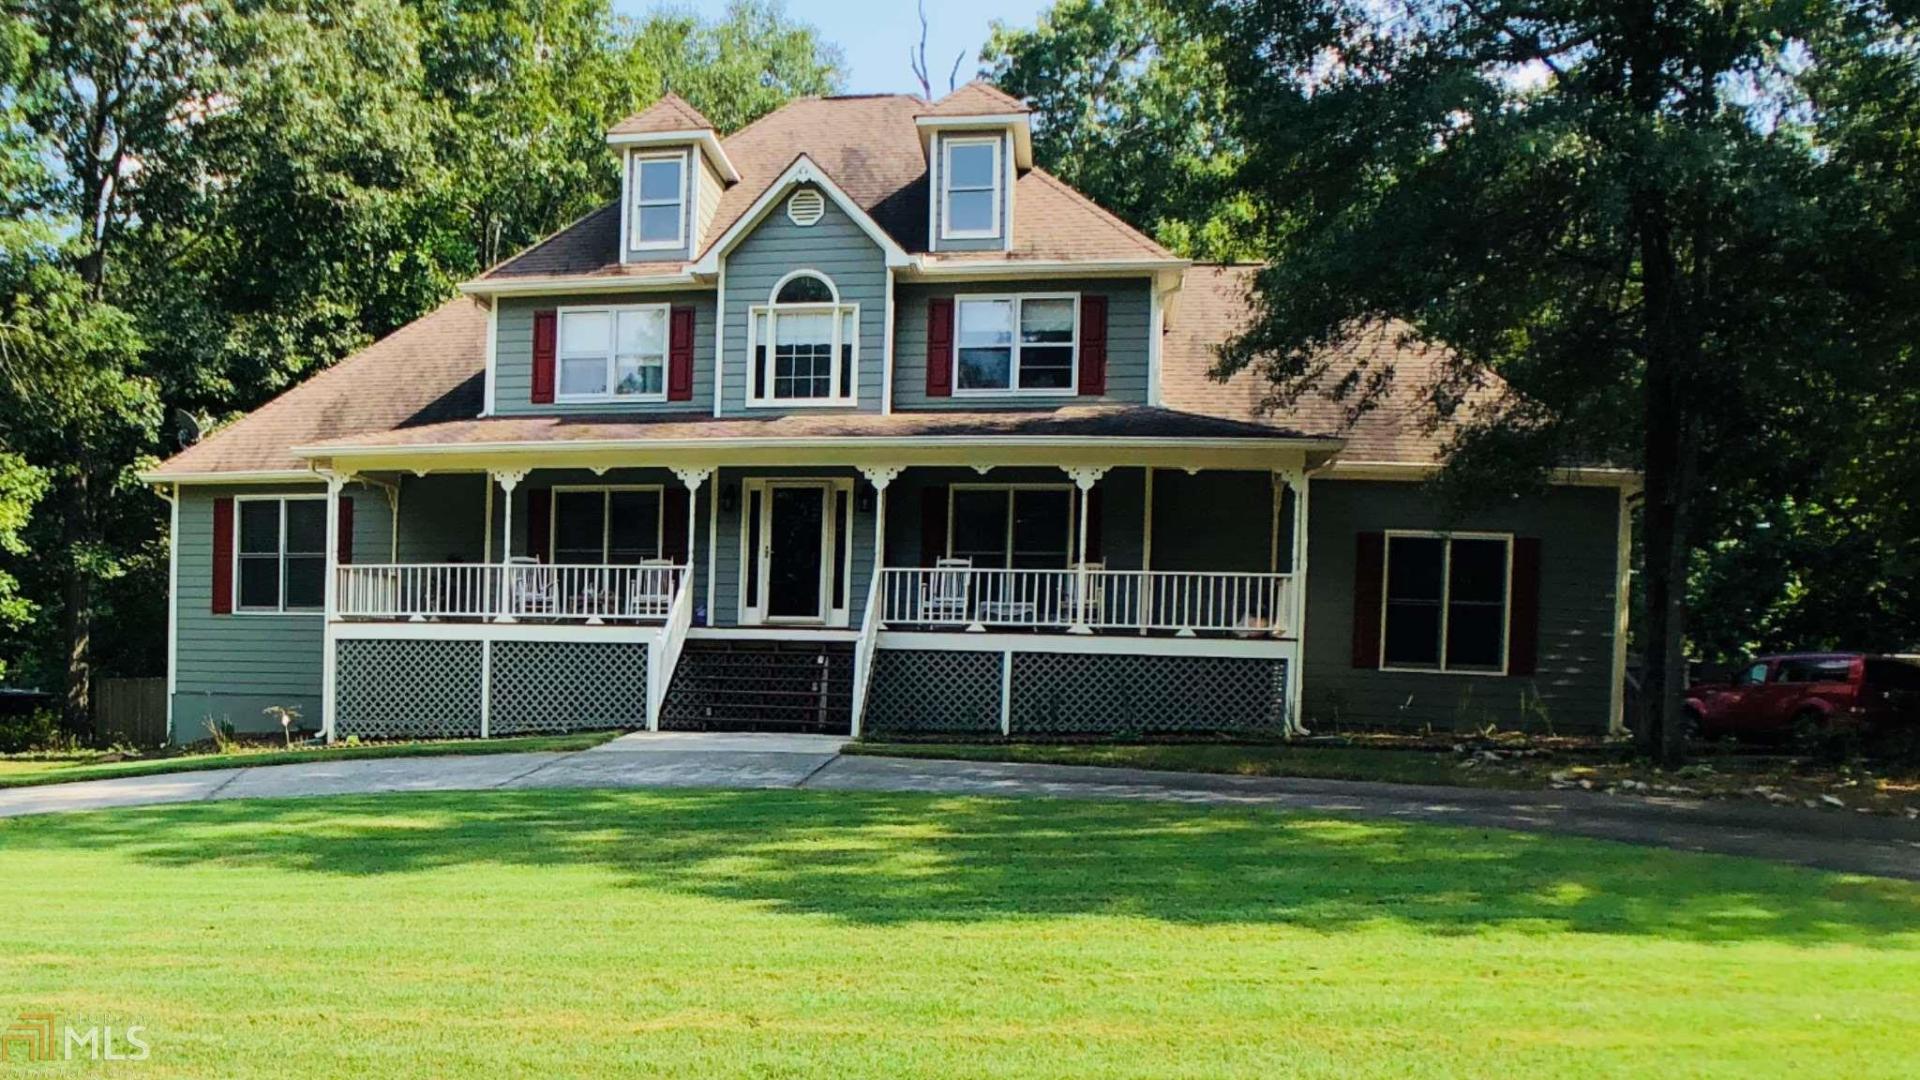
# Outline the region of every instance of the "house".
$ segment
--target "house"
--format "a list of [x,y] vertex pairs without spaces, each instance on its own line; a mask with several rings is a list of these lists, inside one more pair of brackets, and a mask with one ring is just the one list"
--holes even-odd
[[[172,501],[169,699],[174,740],[203,738],[209,723],[260,729],[266,706],[296,706],[331,737],[496,735],[590,727],[746,727],[948,736],[1278,733],[1294,726],[1491,723],[1602,731],[1621,722],[1629,473],[1570,469],[1551,490],[1464,522],[1446,520],[1421,487],[1448,432],[1420,422],[1412,389],[1348,428],[1336,407],[1309,402],[1269,416],[1255,376],[1210,380],[1213,349],[1246,319],[1248,267],[1190,266],[1033,165],[1027,108],[976,83],[932,104],[908,95],[801,99],[726,137],[674,96],[613,127],[606,141],[624,176],[622,197],[462,286],[461,296],[166,461],[144,477]],[[1383,336],[1368,346],[1413,388],[1440,360]]]

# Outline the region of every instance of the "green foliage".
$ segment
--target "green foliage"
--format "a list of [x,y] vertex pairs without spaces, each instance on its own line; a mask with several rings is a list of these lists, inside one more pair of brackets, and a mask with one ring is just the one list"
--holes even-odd
[[78,720],[92,660],[129,673],[153,673],[164,661],[165,507],[135,481],[135,469],[173,451],[162,421],[175,408],[215,423],[235,416],[442,302],[458,283],[614,196],[619,177],[603,131],[672,87],[726,128],[752,121],[795,94],[831,92],[839,83],[839,55],[769,2],[738,2],[714,23],[675,13],[623,20],[605,0],[478,0],[453,6],[412,0],[281,0],[177,4],[164,0],[47,0],[13,7],[0,29],[0,624],[23,627],[0,642],[0,660],[24,680],[68,685],[70,720]]
[[986,75],[1003,90],[1027,101],[1034,110],[1034,150],[1039,163],[1108,209],[1178,253],[1226,260],[1254,253],[1244,242],[1251,207],[1233,185],[1244,154],[1231,129],[1226,69],[1218,57],[1219,41],[1159,0],[1059,0],[1028,30],[997,23],[982,55]]

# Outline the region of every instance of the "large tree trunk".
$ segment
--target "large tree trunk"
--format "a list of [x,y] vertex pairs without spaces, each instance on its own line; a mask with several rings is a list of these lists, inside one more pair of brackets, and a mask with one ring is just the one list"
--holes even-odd
[[63,632],[68,646],[64,722],[69,733],[82,734],[91,730],[90,690],[91,675],[91,624],[92,616],[90,586],[81,555],[91,540],[88,481],[85,468],[76,470],[65,487],[61,507],[62,520]]

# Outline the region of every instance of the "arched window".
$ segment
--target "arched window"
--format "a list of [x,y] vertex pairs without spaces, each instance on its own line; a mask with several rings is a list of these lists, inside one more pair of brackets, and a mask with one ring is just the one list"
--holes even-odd
[[750,309],[750,346],[754,361],[749,404],[760,406],[791,405],[847,405],[855,403],[858,344],[858,304],[841,304],[837,288],[827,276],[811,270],[797,270],[783,277],[769,292],[769,303]]

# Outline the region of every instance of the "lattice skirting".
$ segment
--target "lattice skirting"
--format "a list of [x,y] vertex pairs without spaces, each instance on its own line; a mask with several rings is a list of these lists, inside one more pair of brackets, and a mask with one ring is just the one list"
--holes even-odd
[[1001,723],[1002,654],[998,652],[881,649],[875,653],[863,728],[869,734],[999,734]]
[[482,641],[342,639],[337,644],[336,731],[339,736],[430,738],[479,737],[481,730]]
[[646,725],[647,644],[629,642],[594,642],[498,641],[492,644],[489,729],[491,734],[549,733],[614,728],[640,728]]
[[1128,735],[1279,732],[1285,725],[1286,660],[1230,657],[1015,652],[1012,657],[1010,727],[1011,735]]

